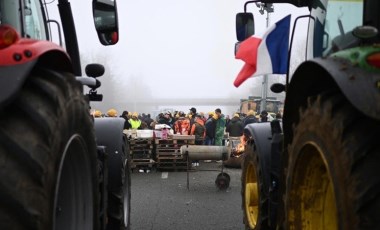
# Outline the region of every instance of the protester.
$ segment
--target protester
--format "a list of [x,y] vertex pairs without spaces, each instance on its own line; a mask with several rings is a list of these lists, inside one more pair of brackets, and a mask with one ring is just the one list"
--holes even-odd
[[131,119],[129,119],[129,123],[130,123],[132,129],[138,129],[141,125],[141,120],[138,119],[138,113],[136,112],[135,111],[132,115]]
[[110,117],[117,117],[117,111],[115,109],[111,109],[107,111],[107,116]]
[[206,130],[204,124],[204,123],[200,115],[195,115],[195,122],[191,128],[190,135],[195,135],[195,144],[198,145],[203,145],[204,139],[206,134]]
[[160,113],[158,116],[158,124],[165,124],[169,125],[169,121],[167,117],[164,113]]
[[216,123],[215,142],[215,145],[218,146],[222,146],[223,144],[224,133],[225,127],[225,120],[224,116],[221,112],[221,109],[217,108],[215,111],[215,115]]
[[121,116],[119,116],[125,120],[124,125],[124,129],[130,129],[131,127],[131,125],[128,120],[131,118],[127,115],[129,114],[128,111],[123,111]]
[[152,122],[154,122],[154,120],[152,119],[150,114],[147,114],[144,120],[145,124],[146,123],[148,127],[148,129],[152,129]]
[[200,113],[201,118],[203,121],[205,123],[207,119],[205,116],[204,112],[200,112],[199,115]]
[[164,116],[166,120],[168,125],[173,129],[174,122],[175,122],[174,118],[173,118],[171,113],[169,111],[165,113]]
[[[194,124],[192,125],[190,135],[195,135],[195,144],[198,145],[203,145],[204,140],[206,132],[206,131],[203,120],[202,120],[201,116],[197,114],[194,118]],[[200,161],[197,160],[193,161],[193,166],[199,166],[199,162]]]
[[191,127],[189,118],[185,117],[185,115],[182,111],[182,113],[179,113],[179,117],[180,116],[176,122],[174,124],[174,132],[177,134],[185,135],[189,135]]
[[102,117],[102,112],[99,110],[95,110],[95,112],[94,110],[92,114],[91,114],[94,118],[98,118]]
[[241,120],[240,119],[239,114],[235,113],[229,124],[227,125],[226,130],[229,134],[229,136],[234,137],[239,137],[243,135],[243,124]]
[[256,119],[255,112],[253,110],[249,110],[246,117],[245,118],[243,124],[244,127],[249,124],[258,122],[257,117]]
[[209,116],[205,123],[206,133],[205,140],[204,144],[207,145],[214,145],[215,143],[216,124],[216,119],[213,119],[214,113],[215,112],[209,112]]
[[192,107],[190,110],[189,115],[190,121],[190,125],[191,127],[194,123],[195,116],[197,113],[197,112],[196,108]]
[[231,120],[229,116],[230,115],[226,115],[225,119],[226,123],[225,126],[227,127],[229,124]]
[[268,122],[268,112],[264,110],[263,110],[260,115],[260,122]]
[[277,112],[276,115],[276,120],[282,120],[282,114],[279,112]]

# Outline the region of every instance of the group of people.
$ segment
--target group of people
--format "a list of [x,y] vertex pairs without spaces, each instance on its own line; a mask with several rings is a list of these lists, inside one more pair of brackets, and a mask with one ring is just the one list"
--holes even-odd
[[252,110],[249,110],[247,114],[242,114],[236,113],[234,114],[232,119],[227,118],[226,127],[226,132],[228,132],[230,137],[239,137],[243,135],[244,127],[249,124],[253,123],[262,122],[269,122],[275,119],[280,120],[282,117],[281,113],[277,113],[274,117],[267,112],[268,111],[263,111],[258,115],[256,115],[256,112]]
[[[125,118],[124,129],[155,129],[156,124],[164,124],[170,127],[170,128],[174,134],[189,135],[195,135],[195,145],[209,145],[220,146],[224,145],[224,141],[225,133],[228,133],[230,137],[241,137],[245,126],[252,123],[270,121],[274,119],[266,111],[262,111],[258,116],[252,109],[246,114],[235,113],[231,119],[227,116],[224,116],[220,108],[218,108],[210,112],[206,115],[202,112],[198,113],[196,108],[192,107],[187,114],[181,111],[175,111],[173,114],[169,112],[161,113],[154,119],[148,114],[124,111],[119,117]],[[105,115],[98,111],[93,112],[93,117],[118,117],[117,111],[114,109],[109,109]],[[194,161],[192,166],[199,166],[199,161]],[[281,119],[280,114],[276,114],[276,119]]]
[[[202,112],[198,113],[196,108],[192,107],[187,114],[182,111],[176,111],[172,114],[171,112],[160,113],[154,120],[150,114],[139,114],[136,112],[123,111],[120,117],[125,119],[124,129],[154,129],[157,124],[166,124],[171,128],[174,134],[189,135],[195,135],[195,144],[200,145],[211,145],[222,146],[225,133],[229,133],[229,136],[234,137],[239,137],[243,135],[243,131],[245,126],[251,123],[270,121],[274,119],[281,119],[281,114],[276,114],[276,118],[271,117],[266,111],[262,111],[258,116],[252,109],[246,114],[235,113],[231,119],[227,114],[226,118],[219,107],[206,115]],[[118,117],[118,112],[114,109],[109,109],[106,114],[103,114],[99,111],[93,111],[93,117]]]

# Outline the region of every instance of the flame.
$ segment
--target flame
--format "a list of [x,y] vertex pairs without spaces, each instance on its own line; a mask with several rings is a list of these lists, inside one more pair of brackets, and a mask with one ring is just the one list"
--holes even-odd
[[239,157],[244,153],[246,141],[246,138],[243,134],[240,138],[240,143],[235,146],[233,150],[233,154],[231,154],[235,157]]

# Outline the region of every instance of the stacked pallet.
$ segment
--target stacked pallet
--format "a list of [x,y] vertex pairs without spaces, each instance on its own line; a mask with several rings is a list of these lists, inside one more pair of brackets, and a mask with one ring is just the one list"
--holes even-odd
[[130,139],[129,140],[129,144],[131,159],[131,166],[132,170],[135,169],[149,169],[149,170],[154,166],[155,162],[153,159],[153,149],[154,145],[153,138],[132,138]]
[[157,169],[164,170],[187,170],[187,162],[185,158],[181,154],[180,149],[182,145],[191,145],[195,144],[195,135],[174,135],[167,139],[155,139],[156,155],[156,165]]

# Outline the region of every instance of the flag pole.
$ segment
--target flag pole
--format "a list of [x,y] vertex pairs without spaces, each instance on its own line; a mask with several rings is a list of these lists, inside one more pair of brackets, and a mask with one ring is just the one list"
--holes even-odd
[[[260,106],[260,113],[266,109],[266,104],[268,93],[268,76],[266,73],[264,76],[263,74],[262,88],[262,92]],[[266,26],[267,30],[270,24],[270,13],[274,12],[274,9],[273,4],[269,3],[263,3],[260,5],[256,5],[259,7],[261,7],[259,11],[263,15],[265,11],[267,13],[266,22]]]

